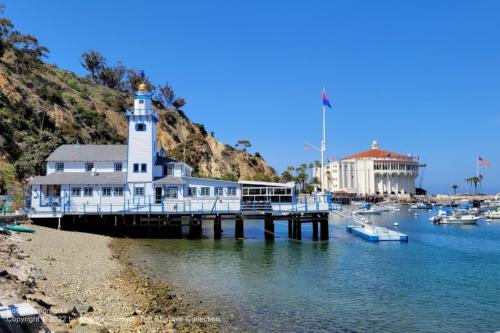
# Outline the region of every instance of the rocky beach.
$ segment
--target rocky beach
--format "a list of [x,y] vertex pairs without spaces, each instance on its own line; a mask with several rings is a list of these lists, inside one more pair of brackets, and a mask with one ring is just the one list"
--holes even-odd
[[24,234],[0,235],[0,305],[30,303],[38,312],[43,322],[50,331],[67,332],[211,332],[220,331],[220,314],[211,314],[201,309],[199,302],[188,298],[167,284],[154,281],[144,276],[128,260],[128,240],[87,233],[63,231],[45,227],[30,225],[37,231],[33,234]]

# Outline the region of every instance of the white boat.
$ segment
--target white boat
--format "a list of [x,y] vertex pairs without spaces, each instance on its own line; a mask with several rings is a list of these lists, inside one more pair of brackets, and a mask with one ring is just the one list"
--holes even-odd
[[382,211],[375,209],[361,209],[353,212],[353,214],[360,215],[377,215],[382,213]]
[[451,214],[453,215],[443,217],[438,223],[443,224],[476,224],[477,222],[481,217],[468,214]]
[[432,204],[427,202],[420,202],[416,204],[410,206],[411,209],[432,209]]
[[444,217],[448,216],[448,212],[444,210],[439,210],[437,215],[433,216],[429,218],[429,221],[435,223],[439,223]]
[[489,219],[500,219],[500,209],[495,210],[497,211],[490,211],[485,213],[484,216]]

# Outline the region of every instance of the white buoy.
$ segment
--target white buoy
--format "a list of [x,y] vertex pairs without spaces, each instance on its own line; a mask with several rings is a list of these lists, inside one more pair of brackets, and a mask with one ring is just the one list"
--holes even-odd
[[399,224],[400,223],[396,222],[395,221],[394,226],[398,227],[396,226],[399,226]]
[[418,213],[414,213],[414,216],[418,216]]

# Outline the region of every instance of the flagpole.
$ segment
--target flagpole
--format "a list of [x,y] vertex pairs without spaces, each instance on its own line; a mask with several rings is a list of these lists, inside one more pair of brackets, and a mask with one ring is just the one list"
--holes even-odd
[[324,185],[324,154],[326,150],[326,109],[324,104],[323,106],[323,123],[322,132],[321,153],[321,192],[323,193],[325,192]]
[[479,177],[479,156],[477,153],[476,160],[476,177]]

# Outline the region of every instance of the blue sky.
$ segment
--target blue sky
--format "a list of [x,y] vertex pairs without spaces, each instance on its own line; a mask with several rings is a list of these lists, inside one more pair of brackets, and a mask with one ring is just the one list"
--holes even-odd
[[377,139],[383,149],[417,155],[428,165],[423,177],[423,186],[433,192],[449,192],[450,184],[459,184],[464,190],[463,179],[474,175],[476,153],[489,160],[490,168],[481,170],[485,178],[483,189],[491,193],[500,192],[500,42],[500,1],[253,1],[41,1],[5,0],[5,15],[13,20],[18,30],[35,35],[50,51],[49,62],[84,75],[78,60],[82,52],[91,48],[101,52],[111,64],[120,61],[128,67],[144,69],[156,84],[168,81],[179,95],[186,98],[185,112],[194,121],[202,123],[222,141],[233,145],[239,138],[252,141],[252,152],[259,151],[269,163],[281,171],[288,166],[319,159],[319,153],[303,150],[304,139],[319,146],[321,138],[321,92],[324,85],[335,108],[327,116],[328,156],[341,157],[370,148],[371,140]]

